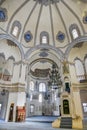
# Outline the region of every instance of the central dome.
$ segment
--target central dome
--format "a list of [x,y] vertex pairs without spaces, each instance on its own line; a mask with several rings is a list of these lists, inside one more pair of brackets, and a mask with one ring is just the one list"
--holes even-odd
[[[80,36],[82,36],[84,35],[86,31],[87,15],[87,11],[85,11],[86,9],[85,2],[80,0],[76,1],[78,0],[21,0],[21,1],[17,3],[17,0],[13,1],[8,1],[6,0],[1,2],[0,14],[1,20],[0,24],[2,28],[2,30],[12,36],[19,41],[24,48],[29,48],[27,49],[34,47],[38,45],[44,45],[52,46],[59,49],[63,48],[69,45],[70,45],[71,42],[73,42],[73,38],[72,33],[75,35],[74,38],[75,39]],[[78,30],[79,34],[76,34],[76,30]],[[12,7],[14,7],[13,11],[12,8]]]

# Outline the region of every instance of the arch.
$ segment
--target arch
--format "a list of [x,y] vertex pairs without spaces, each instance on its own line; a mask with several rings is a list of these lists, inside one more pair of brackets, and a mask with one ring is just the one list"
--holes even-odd
[[64,58],[65,57],[63,52],[58,48],[56,48],[50,45],[45,45],[41,44],[43,45],[38,45],[35,47],[30,49],[26,52],[25,57],[26,59],[30,58],[28,57],[32,55],[30,54],[36,50],[41,49],[49,49],[50,51],[50,49],[54,51],[57,55],[59,59],[63,60]]
[[15,58],[12,56],[11,56],[6,60],[11,60],[15,61]]
[[74,60],[75,64],[76,74],[79,81],[84,79],[85,77],[84,78],[85,73],[84,68],[82,61],[78,58],[74,58],[76,59]]
[[3,40],[4,39],[13,41],[16,46],[17,44],[17,48],[18,47],[21,54],[21,60],[25,59],[24,58],[24,53],[23,49],[21,45],[15,38],[10,36],[11,35],[4,34],[0,34],[0,40]]
[[83,43],[86,42],[87,42],[87,36],[81,36],[77,39],[76,39],[70,43],[67,45],[69,45],[66,50],[65,53],[65,58],[68,59],[69,54],[72,48],[77,44],[78,44],[78,45]]

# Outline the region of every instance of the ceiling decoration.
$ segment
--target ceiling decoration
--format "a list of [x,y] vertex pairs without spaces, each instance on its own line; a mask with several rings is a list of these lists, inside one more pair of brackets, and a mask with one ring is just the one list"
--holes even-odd
[[39,56],[42,57],[47,57],[48,55],[48,53],[44,51],[40,53]]
[[17,46],[13,41],[9,40],[7,40],[7,44],[10,46],[14,46],[17,47]]
[[7,59],[9,60],[11,60],[15,61],[15,58],[12,56],[11,56]]
[[61,0],[35,0],[33,1],[38,1],[38,3],[46,6],[50,4],[53,4],[59,2]]
[[35,71],[30,70],[30,72],[33,76],[41,78],[41,77],[46,78],[47,78],[50,70],[49,68],[45,69],[40,69],[36,68]]
[[49,49],[43,48],[39,50],[43,51],[47,51],[48,53]]
[[73,46],[73,48],[78,47],[76,48],[81,48],[83,46],[84,42],[80,42],[82,43],[77,43],[77,44]]

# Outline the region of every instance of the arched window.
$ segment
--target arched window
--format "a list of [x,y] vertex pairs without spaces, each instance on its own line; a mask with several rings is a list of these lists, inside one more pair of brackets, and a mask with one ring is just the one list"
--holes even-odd
[[49,36],[47,32],[43,31],[42,33],[41,31],[40,38],[40,43],[43,44],[48,44],[49,42]]
[[39,86],[39,92],[46,92],[46,87],[45,83],[40,83]]
[[39,94],[39,102],[42,102],[42,94]]
[[21,23],[18,21],[14,21],[13,25],[12,26],[11,34],[16,37],[18,38],[19,36],[19,34],[21,30]]
[[73,39],[75,39],[79,37],[78,33],[76,29],[73,29],[72,32]]
[[87,54],[84,59],[85,65],[86,77],[87,79]]
[[80,35],[80,31],[77,25],[76,24],[72,24],[69,29],[72,40],[78,38]]
[[32,81],[30,81],[30,86],[29,87],[31,91],[34,91],[34,82]]
[[35,106],[34,105],[30,105],[30,113],[34,113]]
[[13,35],[16,36],[18,35],[18,30],[20,29],[16,26],[15,26],[12,32]]
[[76,58],[75,61],[76,74],[79,81],[85,79],[85,74],[83,65],[80,59]]

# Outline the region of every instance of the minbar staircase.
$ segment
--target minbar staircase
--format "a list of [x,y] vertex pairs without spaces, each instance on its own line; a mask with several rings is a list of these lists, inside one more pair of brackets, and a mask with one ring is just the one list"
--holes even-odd
[[60,129],[61,128],[72,128],[72,117],[61,117]]

